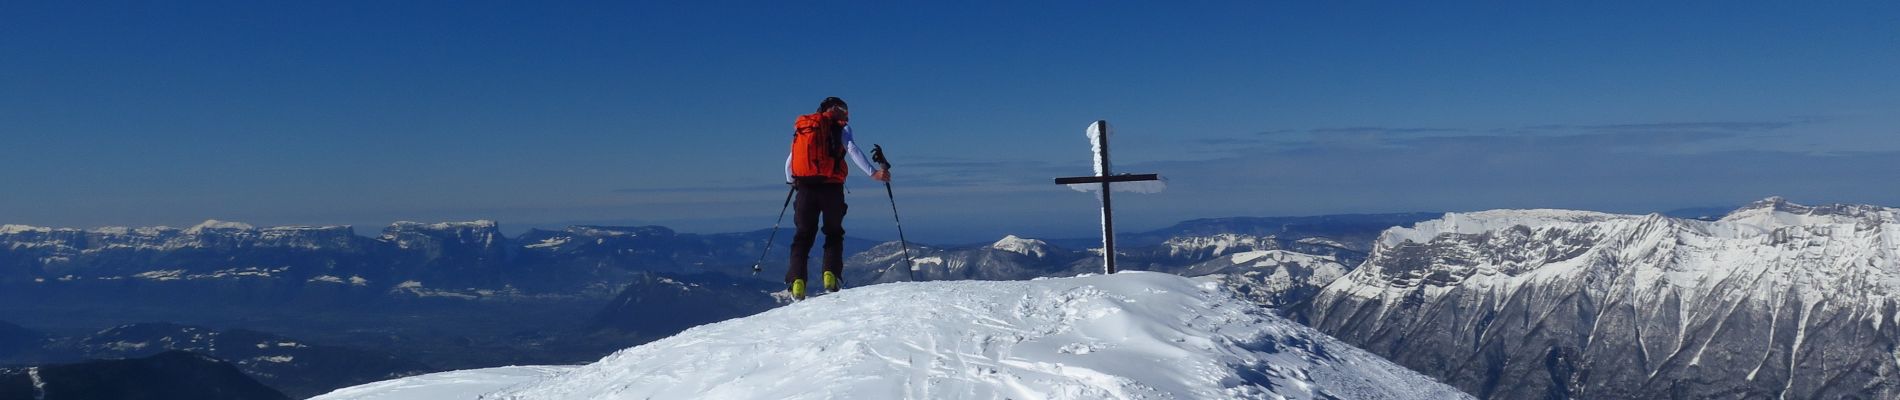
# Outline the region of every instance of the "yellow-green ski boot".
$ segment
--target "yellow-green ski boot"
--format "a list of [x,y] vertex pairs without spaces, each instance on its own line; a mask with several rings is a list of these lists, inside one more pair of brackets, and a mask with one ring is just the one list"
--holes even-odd
[[823,283],[824,287],[828,293],[834,293],[840,290],[841,283],[838,277],[832,272],[826,270],[823,274]]
[[795,279],[792,283],[790,289],[791,296],[796,301],[806,299],[806,280],[801,278],[802,279]]

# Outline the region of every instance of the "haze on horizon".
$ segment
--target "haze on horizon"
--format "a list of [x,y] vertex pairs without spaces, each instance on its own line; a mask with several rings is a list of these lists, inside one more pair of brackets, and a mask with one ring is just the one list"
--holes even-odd
[[[90,4],[19,2],[0,7],[0,223],[75,227],[165,225],[188,227],[210,218],[267,225],[351,224],[367,235],[392,221],[499,220],[504,228],[582,223],[664,225],[689,233],[768,229],[785,192],[780,177],[791,119],[830,95],[849,100],[860,141],[884,145],[895,165],[895,190],[911,240],[939,243],[973,242],[1002,236],[1087,237],[1095,228],[1094,200],[1048,181],[1089,172],[1085,125],[1100,118],[1115,123],[1117,171],[1161,173],[1171,179],[1164,194],[1117,196],[1123,230],[1153,229],[1192,218],[1528,208],[1567,208],[1640,213],[1692,207],[1735,206],[1776,194],[1801,203],[1900,204],[1900,62],[1900,4],[1874,1],[1807,4],[1744,1],[1706,4],[1474,2],[1454,5],[1387,3],[1153,5],[1083,2],[1017,4],[751,3],[547,5],[499,2],[460,3]],[[852,236],[895,237],[881,186],[859,176],[850,185]]]

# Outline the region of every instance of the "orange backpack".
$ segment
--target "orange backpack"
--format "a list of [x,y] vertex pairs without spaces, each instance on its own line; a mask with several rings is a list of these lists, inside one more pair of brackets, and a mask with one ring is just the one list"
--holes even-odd
[[791,173],[796,178],[824,178],[826,182],[842,183],[847,173],[844,141],[840,126],[835,120],[822,113],[800,115],[795,123],[795,133],[791,148]]

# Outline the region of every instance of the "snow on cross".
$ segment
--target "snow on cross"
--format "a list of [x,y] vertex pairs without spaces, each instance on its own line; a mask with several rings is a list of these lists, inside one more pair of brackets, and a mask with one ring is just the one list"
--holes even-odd
[[[1104,273],[1112,274],[1116,272],[1111,193],[1115,190],[1149,193],[1158,192],[1165,188],[1165,182],[1156,174],[1127,174],[1115,175],[1111,174],[1108,152],[1108,138],[1112,131],[1105,120],[1097,120],[1087,130],[1095,157],[1094,176],[1054,178],[1055,183],[1063,184],[1080,191],[1097,191],[1101,205],[1104,251]],[[1110,183],[1126,183],[1121,185],[1111,187]]]

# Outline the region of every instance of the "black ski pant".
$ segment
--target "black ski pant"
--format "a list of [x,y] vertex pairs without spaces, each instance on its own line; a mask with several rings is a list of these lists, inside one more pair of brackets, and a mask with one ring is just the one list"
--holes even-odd
[[843,184],[818,181],[799,180],[796,184],[795,213],[794,219],[796,228],[791,247],[790,263],[785,282],[789,284],[796,279],[808,279],[808,266],[811,250],[820,229],[820,220],[825,238],[822,269],[833,273],[842,279],[844,234],[842,223],[848,207],[845,202]]

